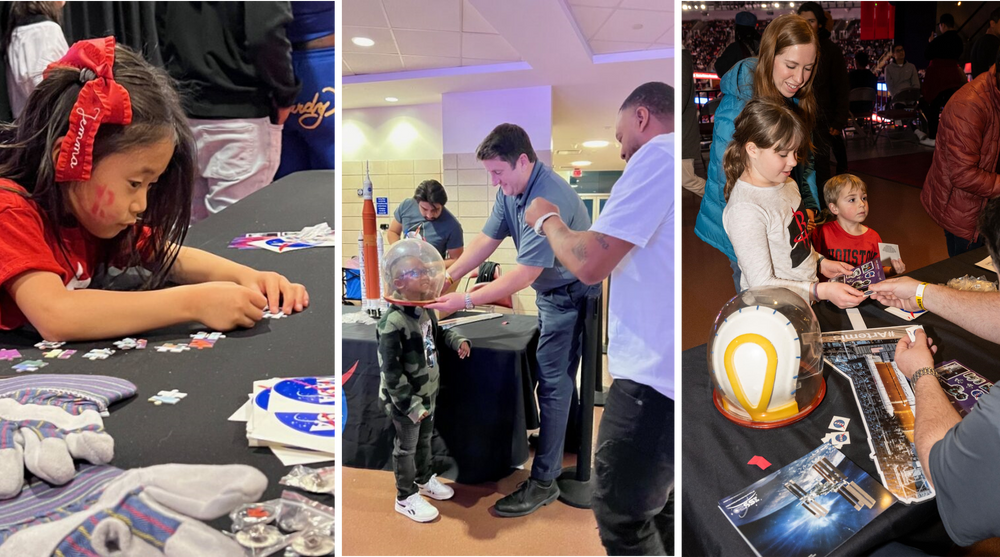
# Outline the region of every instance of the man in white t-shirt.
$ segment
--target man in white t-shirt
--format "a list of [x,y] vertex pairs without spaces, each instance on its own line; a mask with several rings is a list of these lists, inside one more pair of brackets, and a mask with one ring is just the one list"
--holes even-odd
[[573,231],[562,222],[555,205],[537,197],[525,212],[525,222],[547,238],[559,262],[582,281],[593,285],[611,275],[608,360],[613,382],[605,405],[599,433],[595,467],[596,481],[593,504],[602,542],[609,555],[663,555],[674,548],[672,510],[667,501],[673,486],[674,452],[674,373],[673,369],[674,271],[674,183],[673,88],[655,81],[638,87],[623,103],[616,122],[616,134],[627,164],[598,220],[588,231]]

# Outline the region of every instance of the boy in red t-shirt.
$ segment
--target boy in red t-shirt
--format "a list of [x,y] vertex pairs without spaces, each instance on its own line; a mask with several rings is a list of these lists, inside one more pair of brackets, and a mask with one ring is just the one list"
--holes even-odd
[[[832,260],[841,261],[857,266],[880,257],[878,246],[882,241],[878,233],[863,224],[869,210],[866,185],[860,178],[851,174],[842,174],[830,178],[824,186],[823,193],[827,208],[823,213],[829,213],[825,223],[815,228],[812,234],[813,245],[817,252]],[[900,259],[892,259],[892,267],[884,267],[886,275],[903,273],[906,267]]]

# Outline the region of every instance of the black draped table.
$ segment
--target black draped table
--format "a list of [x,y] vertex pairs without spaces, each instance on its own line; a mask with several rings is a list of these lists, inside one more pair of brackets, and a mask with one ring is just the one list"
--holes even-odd
[[[248,464],[264,472],[270,482],[263,500],[281,497],[278,481],[288,470],[267,448],[248,448],[244,423],[227,421],[228,417],[244,404],[255,380],[286,376],[335,375],[335,312],[339,299],[334,248],[314,248],[279,254],[265,250],[239,250],[226,248],[232,238],[250,232],[298,230],[324,221],[335,227],[334,171],[312,171],[293,174],[275,182],[220,213],[191,227],[185,245],[207,251],[260,270],[274,270],[307,287],[311,304],[304,312],[275,320],[264,319],[253,328],[230,331],[211,348],[180,353],[158,353],[153,347],[166,342],[188,342],[190,333],[207,329],[196,324],[172,327],[133,336],[149,340],[146,350],[119,351],[105,360],[89,361],[81,356],[93,348],[113,348],[113,339],[97,342],[67,343],[63,348],[79,351],[67,360],[52,359],[37,373],[96,374],[125,378],[138,386],[138,396],[112,406],[104,425],[115,440],[115,456],[110,464],[125,469],[168,463],[217,464]],[[25,359],[41,359],[41,353],[32,345],[40,340],[36,333],[22,330],[0,333],[0,346],[19,349]],[[161,390],[176,389],[189,395],[175,405],[155,405],[146,400]],[[0,375],[14,375],[8,367],[16,362],[4,362]]]
[[[851,443],[840,451],[878,481],[876,465],[869,457],[870,449],[860,413],[848,380],[828,366],[824,368],[827,390],[824,400],[812,414],[792,425],[770,430],[744,428],[729,421],[713,406],[706,345],[682,352],[683,431],[682,435],[683,513],[683,555],[754,555],[753,551],[718,508],[718,501],[752,484],[818,447],[834,415],[850,418]],[[910,545],[919,546],[930,554],[940,554],[948,549],[950,542],[941,522],[934,501],[916,505],[895,504],[841,546],[833,555],[860,555],[894,539]],[[878,302],[867,300],[858,307],[868,328],[908,325],[922,325],[938,346],[935,362],[957,360],[994,382],[1000,381],[1000,346],[977,337],[936,315],[928,313],[909,323],[886,312]],[[984,247],[907,273],[918,280],[939,283],[968,274],[997,280],[996,274],[974,265],[988,255]],[[852,330],[847,313],[827,301],[813,306],[823,331]],[[765,470],[746,464],[755,454],[764,457],[773,465]]]
[[[434,449],[436,470],[463,483],[476,483],[498,480],[512,473],[513,468],[525,462],[529,456],[526,430],[538,427],[531,377],[534,368],[538,333],[536,316],[505,315],[501,317],[460,326],[456,329],[471,342],[471,355],[463,360],[447,347],[439,347],[441,386],[436,408]],[[392,424],[379,401],[379,371],[375,325],[344,323],[342,348],[343,382],[348,408],[344,427],[342,463],[348,466],[373,469],[390,469],[394,434]],[[359,311],[358,307],[344,306],[342,311],[347,314]]]

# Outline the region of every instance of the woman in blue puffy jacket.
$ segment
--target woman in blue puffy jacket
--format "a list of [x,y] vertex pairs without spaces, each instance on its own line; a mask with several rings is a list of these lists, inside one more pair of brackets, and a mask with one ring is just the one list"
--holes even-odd
[[[714,128],[706,186],[695,228],[698,237],[724,253],[731,261],[737,293],[740,289],[740,272],[732,245],[723,227],[722,216],[725,205],[724,190],[726,179],[723,167],[723,155],[733,136],[735,120],[750,99],[760,97],[768,97],[783,100],[792,105],[811,131],[815,121],[816,103],[812,88],[812,75],[819,56],[818,38],[806,20],[790,13],[774,19],[766,28],[762,38],[759,56],[742,60],[724,75],[721,80],[722,100],[715,114]],[[809,214],[809,229],[813,228],[813,219],[820,209],[814,171],[811,164],[798,164],[791,177],[798,183],[803,202]]]

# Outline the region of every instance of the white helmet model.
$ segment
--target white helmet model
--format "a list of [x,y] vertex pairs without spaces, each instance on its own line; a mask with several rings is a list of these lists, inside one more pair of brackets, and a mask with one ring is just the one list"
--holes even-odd
[[[789,423],[811,411],[819,401],[812,398],[819,389],[812,381],[822,382],[821,365],[822,352],[818,322],[810,306],[799,296],[787,289],[774,287],[756,287],[738,294],[723,307],[714,324],[708,350],[709,366],[716,392],[716,402],[725,415],[738,422],[750,422],[746,425],[781,422]],[[805,382],[808,395],[804,399],[796,394]]]

